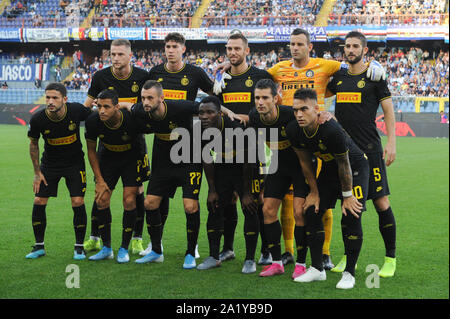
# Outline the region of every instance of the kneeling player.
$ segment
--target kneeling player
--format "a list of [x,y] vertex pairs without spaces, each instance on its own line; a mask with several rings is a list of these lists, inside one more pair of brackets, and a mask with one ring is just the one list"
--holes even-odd
[[[104,247],[98,253],[90,257],[89,260],[113,259],[113,252],[111,246],[111,218],[110,201],[112,193],[120,177],[123,184],[123,205],[124,209],[123,220],[122,243],[116,260],[120,263],[125,263],[129,261],[128,248],[136,218],[136,196],[141,182],[139,162],[141,157],[138,146],[137,122],[133,119],[129,111],[119,108],[117,92],[110,90],[103,90],[97,97],[98,112],[92,114],[86,121],[86,136],[89,160],[96,179],[95,199],[98,207],[97,217]],[[104,146],[97,155],[96,149],[98,137]]]
[[[86,187],[86,178],[84,158],[79,132],[80,122],[85,120],[92,111],[78,103],[67,103],[67,90],[61,83],[50,83],[45,90],[47,108],[33,115],[30,121],[30,127],[28,133],[30,140],[30,154],[34,169],[35,175],[33,183],[33,189],[35,196],[32,214],[32,224],[36,242],[31,253],[27,254],[26,258],[34,259],[45,255],[44,240],[46,225],[46,207],[49,197],[56,197],[59,180],[64,177],[69,190],[74,214],[73,221],[76,239],[74,259],[79,260],[86,258],[83,248],[83,241],[85,236],[87,217],[84,202],[84,198]],[[41,163],[39,165],[39,138],[41,134],[45,142]]]
[[[338,123],[333,119],[320,125],[318,119],[319,108],[317,102],[317,95],[315,91],[310,89],[299,89],[294,93],[293,109],[297,121],[289,124],[286,130],[289,138],[300,160],[302,168],[308,175],[313,174],[312,163],[312,153],[323,160],[323,166],[317,181],[317,186],[311,184],[311,192],[306,199],[305,208],[314,203],[313,207],[307,208],[305,212],[305,221],[308,237],[308,243],[311,253],[312,265],[306,273],[293,280],[300,282],[306,282],[326,280],[326,274],[322,267],[321,253],[324,240],[324,234],[322,216],[326,209],[333,208],[338,198],[342,199],[341,205],[343,215],[341,221],[344,242],[347,258],[347,263],[341,279],[336,287],[342,289],[349,289],[354,287],[355,281],[355,267],[362,244],[361,212],[365,210],[365,205],[368,189],[369,165],[366,156],[356,145]],[[318,204],[320,195],[320,207]]]
[[[204,141],[204,147],[202,151],[203,166],[209,187],[207,204],[208,210],[207,231],[210,251],[210,255],[196,268],[200,270],[210,269],[220,266],[221,262],[219,258],[220,243],[224,228],[224,212],[232,199],[234,191],[238,193],[245,218],[244,225],[244,234],[246,246],[246,256],[241,273],[256,273],[256,264],[254,260],[259,230],[258,209],[258,193],[252,194],[252,179],[253,167],[248,161],[247,154],[249,143],[244,141],[244,126],[237,121],[233,121],[220,113],[221,106],[218,98],[210,96],[203,99],[199,108],[199,117],[201,121],[202,128],[205,133],[211,132],[212,141]],[[211,151],[215,151],[216,159],[213,163]],[[237,135],[241,132],[242,141]],[[242,161],[237,160],[243,155]]]

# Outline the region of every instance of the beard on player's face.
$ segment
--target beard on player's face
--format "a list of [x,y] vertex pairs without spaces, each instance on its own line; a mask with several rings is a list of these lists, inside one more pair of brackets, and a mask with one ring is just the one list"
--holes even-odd
[[356,64],[360,62],[363,58],[363,53],[359,54],[361,55],[357,55],[354,53],[350,53],[345,55],[346,59],[349,64]]

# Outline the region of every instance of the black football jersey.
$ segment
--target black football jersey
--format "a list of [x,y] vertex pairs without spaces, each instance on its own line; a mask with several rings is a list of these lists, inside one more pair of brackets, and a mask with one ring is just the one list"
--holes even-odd
[[118,159],[126,157],[131,157],[136,158],[139,156],[138,133],[138,124],[129,111],[124,109],[120,109],[121,119],[120,127],[115,128],[111,128],[105,122],[101,121],[98,112],[92,113],[85,122],[85,139],[93,141],[97,141],[97,137],[102,142],[103,146],[98,152],[100,157]]
[[228,80],[225,80],[225,87],[218,97],[219,97],[223,105],[232,111],[237,114],[249,114],[250,110],[254,108],[255,104],[254,97],[254,89],[258,81],[262,79],[272,79],[272,76],[267,71],[259,69],[251,65],[247,70],[240,74],[233,74],[229,71],[227,72],[232,78]]
[[143,120],[143,124],[145,128],[143,132],[153,132],[155,136],[152,155],[152,161],[153,169],[159,165],[166,166],[175,165],[170,158],[170,153],[172,146],[176,144],[179,140],[179,138],[173,139],[170,136],[173,130],[177,128],[183,128],[187,129],[190,135],[190,148],[191,152],[190,157],[192,157],[193,146],[192,146],[194,135],[192,132],[193,124],[193,116],[198,114],[199,103],[188,101],[180,101],[164,100],[165,113],[163,118],[159,120],[152,118],[151,114],[144,110],[142,103],[135,104],[132,108],[132,114],[137,118]]
[[381,101],[391,97],[386,81],[382,80],[378,82],[374,82],[366,77],[366,71],[359,74],[352,74],[345,70],[340,70],[334,74],[332,79],[328,85],[328,89],[332,92],[336,94],[335,115],[338,121],[360,148],[367,153],[378,152],[382,152],[382,146],[375,122],[377,111]]
[[202,68],[186,63],[180,70],[173,72],[168,70],[164,64],[157,65],[150,70],[149,75],[150,79],[160,82],[163,88],[164,94],[164,98],[167,100],[186,100],[195,101],[199,88],[205,92],[210,92],[213,88],[213,82]]
[[[266,136],[266,144],[272,151],[271,163],[272,163],[275,155],[278,156],[278,168],[287,172],[293,169],[298,169],[300,165],[297,156],[292,148],[291,143],[287,137],[286,128],[291,121],[295,121],[295,118],[292,107],[280,105],[282,106],[277,106],[277,117],[273,123],[267,123],[263,121],[260,115],[254,107],[249,114],[249,126],[259,129],[264,129]],[[275,129],[273,136],[271,129]],[[257,131],[257,135],[263,132]],[[273,152],[275,149],[277,152]]]
[[33,115],[30,121],[28,133],[28,137],[35,139],[39,139],[41,135],[44,140],[44,151],[42,155],[41,162],[44,167],[59,168],[69,167],[84,160],[84,154],[82,150],[82,145],[80,139],[80,122],[85,120],[92,113],[90,109],[79,103],[66,103],[65,113],[63,118],[57,122],[48,117],[47,109],[42,110]]
[[339,123],[333,119],[332,119],[318,126],[317,130],[311,135],[307,133],[305,129],[300,127],[296,121],[291,122],[286,129],[287,135],[294,148],[310,150],[313,154],[322,160],[322,167],[321,174],[331,174],[335,177],[338,173],[337,164],[335,160],[336,155],[344,154],[348,152],[351,166],[352,166],[361,160],[365,160],[365,155],[352,140]]
[[141,90],[143,85],[149,78],[148,72],[132,65],[130,75],[126,78],[118,78],[114,73],[111,67],[105,68],[94,73],[92,78],[90,87],[88,91],[88,96],[95,100],[100,92],[106,89],[114,89],[118,94],[119,98],[119,102],[139,103],[141,99]]

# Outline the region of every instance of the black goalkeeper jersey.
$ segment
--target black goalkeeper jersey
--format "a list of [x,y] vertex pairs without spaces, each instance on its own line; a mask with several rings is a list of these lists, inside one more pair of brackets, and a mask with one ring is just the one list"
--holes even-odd
[[237,114],[249,114],[250,110],[255,107],[254,94],[254,90],[257,82],[262,79],[272,79],[272,76],[267,71],[259,69],[253,66],[249,66],[247,70],[240,74],[233,74],[229,71],[227,72],[232,78],[228,80],[225,80],[225,87],[219,95],[219,97],[223,105],[232,111]]
[[335,115],[338,121],[360,148],[367,153],[382,152],[382,147],[380,137],[377,131],[376,123],[375,123],[377,111],[381,101],[391,97],[391,94],[387,86],[385,79],[375,83],[366,77],[366,71],[359,74],[352,74],[345,70],[340,70],[334,74],[332,80],[328,83],[328,88],[332,93],[336,94]]
[[42,134],[45,144],[41,160],[41,164],[45,167],[56,168],[60,168],[69,167],[84,160],[84,154],[82,150],[82,145],[80,139],[80,122],[85,120],[91,114],[91,110],[83,105],[78,103],[66,103],[65,114],[61,120],[57,121],[50,119],[47,113],[47,109],[42,110],[34,114],[31,118],[28,133],[29,138],[38,139]]
[[160,82],[163,88],[164,94],[164,98],[167,100],[186,100],[195,101],[199,88],[205,92],[210,92],[213,88],[213,82],[202,68],[186,63],[180,70],[173,72],[168,70],[164,64],[157,65],[151,69],[149,73],[150,79]]

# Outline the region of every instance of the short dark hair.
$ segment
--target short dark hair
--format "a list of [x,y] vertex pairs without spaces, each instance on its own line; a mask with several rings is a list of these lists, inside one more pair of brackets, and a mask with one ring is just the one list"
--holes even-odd
[[52,90],[53,90],[57,91],[61,93],[62,97],[66,97],[67,95],[67,90],[63,83],[56,82],[52,82],[46,86],[45,91]]
[[310,39],[310,35],[308,31],[304,29],[300,28],[296,28],[292,31],[291,36],[296,35],[301,35],[301,34],[305,35],[306,39],[307,39],[307,43],[309,44],[311,43]]
[[127,39],[116,39],[111,42],[111,46],[125,46],[131,49],[131,44],[129,40]]
[[360,40],[361,42],[362,48],[367,47],[367,39],[364,34],[358,31],[354,30],[355,31],[351,31],[345,36],[345,40],[347,40],[349,38],[356,38]]
[[269,88],[271,91],[272,96],[276,96],[277,94],[277,86],[273,80],[269,79],[262,79],[258,81],[255,86],[255,89],[264,89]]
[[97,96],[97,99],[110,99],[115,107],[119,102],[119,98],[118,95],[116,91],[111,89],[104,89],[106,90],[102,90]]
[[162,95],[163,93],[163,88],[160,82],[153,80],[147,80],[144,84],[142,88],[143,89],[148,90],[152,88],[154,88],[158,91],[159,95]]
[[229,37],[228,35],[228,40],[233,39],[241,39],[247,47],[248,45],[248,41],[247,39],[241,31],[237,29],[235,29],[231,31]]
[[296,99],[304,101],[304,100],[309,99],[317,101],[317,94],[315,90],[308,88],[301,88],[296,90],[293,96],[293,99]]
[[185,41],[185,37],[180,33],[176,32],[172,32],[167,34],[164,40],[164,43],[166,43],[170,41],[173,41],[180,44],[185,45],[186,39]]
[[219,99],[215,96],[207,96],[203,98],[200,103],[202,104],[211,103],[215,106],[217,111],[220,111],[221,109],[221,103]]

